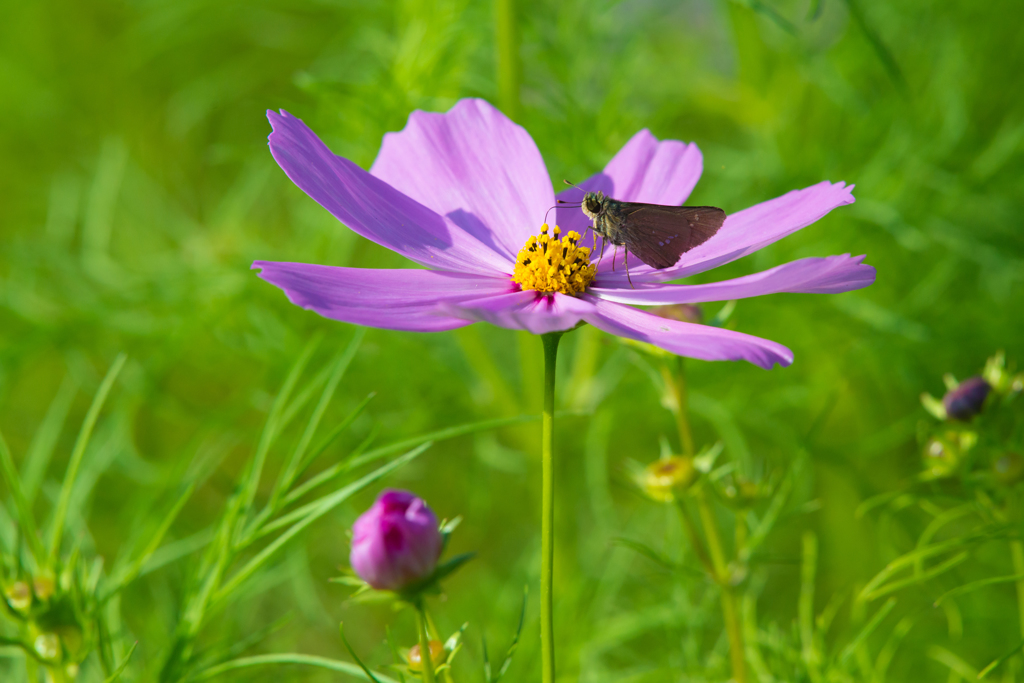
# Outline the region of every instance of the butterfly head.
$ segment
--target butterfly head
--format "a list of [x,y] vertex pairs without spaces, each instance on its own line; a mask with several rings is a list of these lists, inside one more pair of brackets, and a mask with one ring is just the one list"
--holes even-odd
[[594,219],[602,213],[605,208],[606,197],[603,192],[587,192],[583,198],[581,207],[583,211],[589,218]]

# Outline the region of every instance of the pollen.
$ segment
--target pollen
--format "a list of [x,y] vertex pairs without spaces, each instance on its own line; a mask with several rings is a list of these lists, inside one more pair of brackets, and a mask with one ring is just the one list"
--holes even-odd
[[579,246],[580,234],[571,230],[564,238],[560,238],[560,228],[556,226],[549,236],[549,226],[544,224],[539,235],[531,236],[518,254],[515,265],[512,280],[520,285],[523,290],[533,290],[543,293],[559,292],[576,297],[587,288],[596,275],[596,265],[590,263],[590,248]]

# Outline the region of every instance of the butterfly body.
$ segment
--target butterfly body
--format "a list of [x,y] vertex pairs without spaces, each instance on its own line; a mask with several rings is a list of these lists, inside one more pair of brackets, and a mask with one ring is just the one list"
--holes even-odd
[[580,207],[591,220],[594,233],[616,246],[623,246],[646,264],[657,269],[667,268],[676,264],[682,254],[705,242],[717,233],[726,218],[725,212],[715,207],[672,206],[618,201],[607,196],[602,192],[586,192]]

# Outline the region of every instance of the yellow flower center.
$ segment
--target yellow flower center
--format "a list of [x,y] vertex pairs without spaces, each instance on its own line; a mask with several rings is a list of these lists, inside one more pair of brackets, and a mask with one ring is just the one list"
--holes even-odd
[[565,237],[560,239],[560,227],[554,227],[553,236],[548,234],[549,226],[544,224],[539,235],[529,237],[517,257],[512,280],[520,285],[523,290],[533,290],[543,293],[559,292],[576,297],[587,288],[596,275],[596,265],[590,263],[590,249],[577,245],[581,237],[576,231],[570,231]]

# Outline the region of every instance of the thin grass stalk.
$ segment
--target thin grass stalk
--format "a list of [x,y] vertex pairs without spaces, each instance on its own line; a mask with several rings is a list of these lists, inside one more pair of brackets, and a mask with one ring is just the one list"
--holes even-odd
[[545,359],[543,412],[542,423],[542,535],[541,584],[540,590],[541,612],[542,679],[542,683],[554,683],[555,673],[553,606],[554,526],[554,496],[553,435],[557,349],[561,333],[542,334]]
[[117,376],[128,358],[124,353],[118,355],[108,371],[99,388],[89,409],[78,436],[68,465],[55,511],[49,544],[49,555],[51,565],[55,563],[58,556],[66,518],[79,468],[101,410]]

